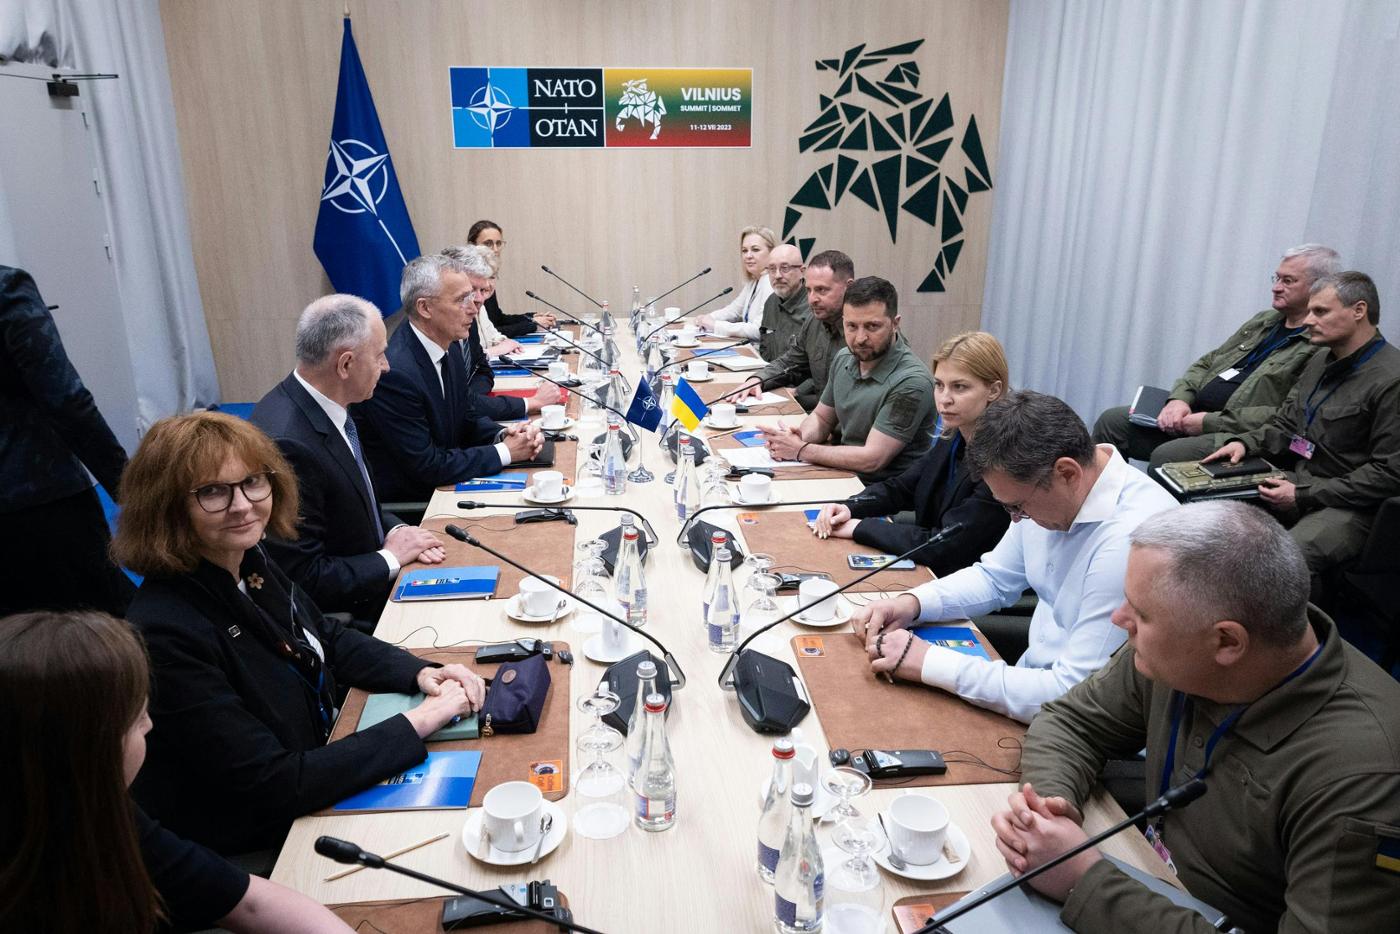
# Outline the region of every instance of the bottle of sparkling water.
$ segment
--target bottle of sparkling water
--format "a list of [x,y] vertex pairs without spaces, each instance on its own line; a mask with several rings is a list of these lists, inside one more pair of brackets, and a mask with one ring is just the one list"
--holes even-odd
[[727,548],[728,542],[727,532],[721,529],[715,529],[711,534],[711,556],[706,573],[706,578],[702,587],[702,621],[708,621],[709,608],[713,600],[717,583],[719,565],[717,559],[718,551],[722,546]]
[[615,570],[615,599],[623,608],[626,621],[636,627],[644,626],[647,619],[647,590],[640,553],[638,532],[629,515],[624,515],[620,545]]
[[810,810],[813,799],[813,787],[803,781],[794,785],[791,794],[792,809],[775,872],[775,926],[783,934],[811,934],[822,929],[824,873],[822,857],[813,832]]
[[695,464],[694,450],[689,434],[682,434],[679,440],[679,453],[678,466],[674,482],[674,499],[678,519],[683,522],[691,516],[699,509],[701,500],[700,479]]
[[773,884],[781,849],[790,821],[792,807],[789,793],[792,777],[792,765],[795,754],[793,740],[780,738],[774,741],[772,752],[774,760],[772,776],[762,809],[758,828],[757,871],[761,879],[768,884]]
[[676,817],[676,780],[675,767],[666,734],[665,721],[666,700],[661,694],[653,693],[645,699],[645,735],[641,760],[634,781],[635,803],[635,823],[644,830],[656,832],[668,829],[674,825]]
[[708,642],[711,651],[728,654],[733,651],[737,643],[739,627],[739,608],[732,575],[730,550],[722,544],[714,547],[712,563],[717,567],[716,583],[705,612]]
[[601,471],[605,495],[621,495],[625,493],[627,468],[621,440],[620,425],[615,414],[607,413],[607,432],[602,457]]
[[628,785],[632,788],[637,770],[640,764],[645,736],[645,700],[647,696],[656,693],[656,682],[658,671],[655,663],[649,657],[639,663],[637,667],[638,684],[635,704],[627,722],[626,744]]

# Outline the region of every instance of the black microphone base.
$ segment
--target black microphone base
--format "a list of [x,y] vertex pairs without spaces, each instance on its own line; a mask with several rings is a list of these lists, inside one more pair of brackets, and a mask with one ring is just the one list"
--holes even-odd
[[643,650],[609,666],[598,686],[619,696],[619,704],[616,710],[602,717],[603,721],[624,735],[628,735],[628,719],[635,708],[639,686],[637,667],[643,661],[649,659],[657,666],[656,692],[662,695],[667,701],[665,716],[669,718],[672,707],[672,690],[670,670],[664,661],[648,651]]
[[800,723],[810,711],[811,706],[794,669],[785,662],[752,650],[745,650],[736,661],[733,674],[734,685],[743,719],[755,732],[784,734]]

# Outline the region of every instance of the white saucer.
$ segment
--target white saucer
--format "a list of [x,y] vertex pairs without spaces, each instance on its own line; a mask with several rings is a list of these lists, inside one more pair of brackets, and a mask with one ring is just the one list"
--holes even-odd
[[888,861],[888,845],[883,845],[879,851],[871,854],[873,860],[883,869],[892,874],[916,881],[931,881],[951,877],[961,872],[967,865],[971,855],[971,847],[969,839],[958,825],[950,821],[945,841],[945,848],[951,848],[957,857],[957,862],[949,862],[946,856],[941,853],[937,861],[927,865],[917,865],[907,862],[904,870],[895,870]]
[[[469,809],[467,819],[461,831],[461,839],[468,854],[479,861],[499,866],[513,866],[530,864],[539,842],[518,852],[499,851],[493,844],[488,850],[483,850],[481,839],[481,830],[484,813],[481,807]],[[555,802],[545,799],[542,803],[544,812],[552,816],[553,822],[540,851],[541,860],[556,849],[567,835],[569,819]]]
[[686,349],[698,347],[701,342],[699,339],[689,342],[685,342],[678,338],[672,338],[672,346]]
[[835,612],[831,617],[824,620],[811,620],[807,618],[806,613],[796,615],[793,620],[803,625],[815,628],[833,628],[849,622],[852,616],[852,612],[838,595]]
[[521,622],[552,622],[566,617],[574,610],[574,602],[561,594],[557,612],[553,615],[533,615],[524,612],[521,603],[521,595],[517,593],[507,600],[505,611],[509,618]]
[[727,425],[715,424],[708,413],[702,420],[704,427],[717,431],[728,431],[740,429],[742,425],[737,419],[733,424]]
[[608,653],[603,644],[603,637],[601,633],[593,636],[585,641],[581,648],[586,658],[602,664],[612,664],[628,657],[636,652],[641,640],[629,631],[624,631],[621,648],[615,653]]
[[571,499],[575,493],[572,486],[565,484],[562,494],[556,497],[546,498],[537,496],[533,491],[533,485],[526,487],[521,493],[526,502],[541,505],[552,505],[564,503]]
[[734,484],[731,496],[732,504],[736,506],[758,507],[762,507],[780,504],[783,500],[776,488],[770,486],[769,499],[761,502],[744,500],[739,495],[739,488],[737,484]]
[[565,431],[575,426],[577,422],[575,418],[566,416],[563,424],[557,427],[545,427],[542,422],[540,424],[541,430],[548,432],[556,432]]
[[702,377],[693,377],[683,372],[682,375],[687,382],[708,382],[715,379],[715,375],[712,371],[709,375]]

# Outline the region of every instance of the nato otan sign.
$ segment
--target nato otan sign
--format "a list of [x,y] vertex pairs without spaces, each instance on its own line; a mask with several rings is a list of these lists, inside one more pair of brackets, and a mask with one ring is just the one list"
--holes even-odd
[[750,147],[752,120],[752,68],[601,68],[453,67],[450,72],[454,148],[481,149],[641,147],[666,148]]

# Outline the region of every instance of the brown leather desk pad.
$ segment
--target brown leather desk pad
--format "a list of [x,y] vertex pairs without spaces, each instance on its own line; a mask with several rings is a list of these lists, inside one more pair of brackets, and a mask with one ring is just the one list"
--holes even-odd
[[[757,354],[751,347],[743,346],[728,347],[734,340],[729,340],[707,346],[703,343],[699,346],[688,348],[676,347],[673,362],[684,362],[697,357],[697,352],[702,359],[721,348],[732,350],[738,355],[759,359]],[[715,362],[726,358],[716,356],[712,361],[712,371],[729,372]],[[745,378],[754,371],[743,371]]]
[[[441,920],[444,905],[452,895],[414,899],[384,900],[346,903],[327,907],[358,934],[443,934],[444,930]],[[543,921],[531,919],[487,926],[491,934],[547,934],[560,931],[559,927]],[[567,898],[560,892],[559,902],[567,907]],[[482,928],[457,928],[453,930],[478,930]]]
[[[792,643],[801,673],[830,749],[934,749],[952,759],[943,775],[920,776],[891,783],[891,787],[976,784],[1015,781],[1016,777],[961,760],[975,757],[998,769],[1019,770],[1020,748],[1027,726],[996,713],[972,705],[951,694],[927,686],[901,681],[891,684],[871,672],[863,644],[850,630],[811,632],[793,638]],[[979,632],[979,640],[993,658],[998,657]]]
[[[750,415],[778,416],[792,414],[796,415],[805,414],[800,404],[797,403],[791,390],[786,388],[768,390],[784,397],[784,401],[775,403],[757,404],[755,400],[750,399],[743,403],[749,410]],[[738,387],[733,383],[709,382],[690,385],[707,405],[712,405],[719,397],[735,393]],[[731,396],[726,402],[735,403],[736,399]]]
[[[556,655],[549,663],[551,683],[538,729],[534,734],[501,734],[469,740],[452,740],[429,743],[429,751],[479,750],[482,756],[469,807],[479,806],[484,795],[492,788],[506,781],[534,779],[546,798],[557,800],[565,796],[569,786],[570,720],[572,708],[569,689],[571,668],[557,661],[557,650],[570,648],[567,642],[553,642]],[[485,678],[493,676],[499,664],[475,665],[475,647],[411,648],[414,655],[444,664],[460,663]],[[328,741],[332,742],[352,734],[358,725],[368,694],[361,689],[351,689]],[[555,772],[531,769],[537,763],[554,763]],[[325,809],[319,815],[338,815],[348,813]]]
[[[807,523],[804,509],[759,511],[739,514],[739,527],[749,551],[771,555],[775,560],[775,569],[784,572],[825,572],[838,586],[853,580],[868,572],[850,569],[846,558],[851,553],[873,555],[882,554],[879,550],[844,539],[817,539]],[[867,581],[853,588],[851,592],[893,591],[909,589],[935,579],[926,567],[917,565],[911,570],[884,570]]]
[[[774,470],[774,481],[821,479],[841,479],[856,476],[851,472],[839,469],[813,465],[805,465],[796,467],[782,467]],[[730,435],[721,435],[707,442],[714,449],[721,452],[727,449],[736,449],[743,446]]]
[[[505,599],[516,595],[526,574],[483,550],[448,536],[444,531],[446,524],[456,524],[487,545],[541,573],[557,577],[564,587],[570,587],[576,527],[562,521],[540,522],[515,525],[512,513],[490,515],[474,511],[462,517],[426,517],[420,526],[437,534],[447,555],[441,567],[497,565],[500,571],[494,599]],[[526,503],[501,502],[500,507],[521,511],[538,507]],[[405,565],[401,573],[433,566],[416,563]],[[474,500],[475,496],[470,492],[461,494],[461,499]],[[573,442],[559,446],[573,448]]]
[[905,897],[898,900],[892,905],[892,914],[899,934],[908,934],[923,927],[931,916],[968,895],[969,891],[952,892]]

